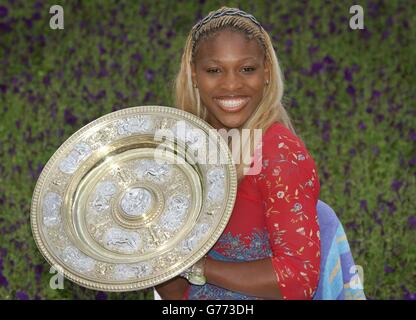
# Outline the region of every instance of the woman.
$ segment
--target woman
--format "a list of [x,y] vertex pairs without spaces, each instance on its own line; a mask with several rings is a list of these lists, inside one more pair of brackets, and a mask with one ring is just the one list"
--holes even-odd
[[[260,162],[261,172],[255,175],[245,175],[244,164],[237,165],[239,185],[234,209],[228,224],[222,235],[207,256],[196,264],[195,269],[206,279],[206,283],[201,285],[190,284],[185,277],[177,277],[156,287],[162,299],[311,299],[318,285],[320,253],[320,246],[316,207],[319,196],[320,185],[314,161],[295,132],[290,120],[281,102],[283,91],[282,74],[269,36],[254,17],[240,10],[222,7],[195,25],[188,36],[179,73],[176,80],[176,102],[179,107],[204,119],[216,129],[250,129],[251,134],[255,129],[262,129],[262,158],[253,159]],[[254,150],[251,144],[245,150]]]

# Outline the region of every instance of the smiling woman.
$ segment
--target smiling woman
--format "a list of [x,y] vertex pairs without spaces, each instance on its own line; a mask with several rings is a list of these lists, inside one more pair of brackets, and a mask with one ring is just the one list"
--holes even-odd
[[[244,175],[243,164],[236,165],[239,183],[234,209],[227,226],[222,235],[206,257],[182,275],[158,286],[157,290],[163,299],[311,299],[317,289],[320,267],[320,246],[316,207],[319,196],[320,184],[314,161],[295,131],[281,101],[283,94],[283,81],[278,61],[269,36],[253,16],[238,9],[224,7],[211,13],[192,28],[187,40],[176,82],[176,103],[179,108],[197,115],[217,129],[234,130],[249,129],[251,138],[248,143],[242,145],[242,151],[255,155],[251,163],[262,171],[258,174]],[[254,140],[254,129],[262,129],[261,141]],[[260,144],[262,155],[258,152]]]
[[217,129],[223,128],[227,129],[234,128],[240,128],[254,112],[262,99],[264,87],[269,81],[269,64],[263,50],[254,39],[247,40],[244,34],[229,30],[224,30],[215,37],[205,40],[199,47],[192,65],[192,74],[193,82],[199,89],[201,101],[207,109],[207,121]]

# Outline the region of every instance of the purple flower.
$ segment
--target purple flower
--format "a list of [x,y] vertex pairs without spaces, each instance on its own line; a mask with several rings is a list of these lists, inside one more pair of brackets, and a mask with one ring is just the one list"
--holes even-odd
[[353,79],[352,73],[350,69],[349,68],[345,68],[344,71],[344,79],[349,82],[351,82]]
[[51,81],[50,78],[50,76],[49,75],[45,75],[43,78],[43,82],[45,86],[49,86]]
[[311,46],[308,48],[308,51],[310,55],[314,55],[319,49],[319,45],[315,47]]
[[98,100],[99,99],[106,97],[106,91],[107,90],[103,89],[99,91],[95,98]]
[[381,96],[381,92],[377,90],[373,90],[371,99],[375,99],[380,97]]
[[396,270],[395,269],[388,265],[386,265],[385,264],[384,271],[386,274],[391,273],[392,273]]
[[36,12],[32,15],[32,19],[36,21],[41,19],[41,16],[40,12]]
[[[8,249],[4,248],[0,248],[0,257],[6,257],[8,253]],[[0,265],[2,265],[2,262],[0,262]],[[2,261],[1,258],[0,261]]]
[[346,225],[345,225],[348,230],[358,230],[358,226],[356,222],[348,222],[350,223],[346,223]]
[[409,166],[416,166],[416,156],[413,157],[413,158],[408,161]]
[[154,72],[152,69],[147,69],[145,72],[145,78],[148,82],[152,82],[154,78],[155,73]]
[[65,109],[64,112],[64,117],[65,123],[71,125],[71,126],[76,124],[78,119],[78,117],[72,113],[73,112],[69,109]]
[[285,44],[288,49],[290,49],[292,47],[293,43],[294,42],[290,39],[289,39],[285,41]]
[[39,265],[41,264],[37,265],[36,265],[34,269],[35,271],[35,278],[38,283],[40,281],[43,270],[43,265]]
[[3,6],[0,6],[0,18],[3,18],[7,16],[8,15],[8,11],[7,7]]
[[32,29],[33,25],[33,24],[32,20],[24,18],[23,19],[25,23],[25,25],[28,29]]
[[336,30],[336,26],[334,22],[333,21],[332,19],[329,24],[329,31],[330,33],[334,33]]
[[361,130],[365,130],[367,127],[363,121],[360,121],[358,125],[358,128]]
[[101,292],[101,291],[97,293],[95,297],[96,300],[107,300],[108,297],[106,293],[105,292]]
[[327,55],[326,55],[323,60],[324,63],[327,64],[334,64],[335,62],[331,56]]
[[7,85],[5,84],[0,84],[0,92],[5,93],[7,90]]
[[99,51],[100,55],[107,53],[106,52],[105,48],[100,44],[97,46]]
[[355,156],[356,154],[357,153],[355,148],[351,148],[349,151],[349,153],[351,156]]
[[311,67],[310,74],[310,75],[314,75],[322,72],[324,68],[324,64],[321,62],[315,62],[317,63],[313,63]]
[[147,15],[149,11],[146,5],[142,4],[141,5],[139,10],[139,14],[144,17],[147,16]]
[[412,301],[416,300],[416,293],[411,293],[409,292],[405,294],[404,299],[407,300],[412,300]]
[[150,100],[154,98],[154,96],[153,92],[149,91],[148,91],[145,96],[144,99],[144,103],[146,103],[150,101]]
[[414,230],[415,228],[416,230],[416,216],[410,216],[408,219],[408,224],[410,228]]
[[387,204],[389,211],[390,215],[392,215],[397,209],[397,208],[393,202],[387,202]]
[[0,287],[3,286],[3,287],[7,287],[9,283],[7,278],[0,272]]
[[133,54],[131,57],[132,59],[138,62],[141,62],[142,60],[142,56],[141,54],[137,52],[138,53]]
[[355,96],[356,91],[354,86],[350,85],[349,85],[346,90],[347,93],[351,96]]
[[12,29],[10,25],[11,24],[5,23],[0,23],[0,33],[7,33],[12,31]]
[[391,185],[391,189],[396,192],[398,192],[401,187],[403,183],[401,181],[395,180],[394,180]]
[[16,298],[19,300],[29,300],[29,296],[27,295],[28,294],[22,291],[18,291],[17,293],[16,291]]
[[174,30],[173,29],[169,29],[167,33],[166,34],[166,35],[168,39],[175,36],[176,34]]
[[368,113],[372,113],[373,112],[373,108],[369,106],[369,107],[366,108],[366,112]]
[[385,118],[383,114],[377,114],[375,118],[375,122],[376,124],[381,123],[384,119]]
[[412,141],[416,141],[416,132],[412,127],[409,131],[409,139]]
[[372,150],[374,155],[377,156],[380,154],[380,150],[378,146],[373,146]]
[[368,211],[367,200],[360,200],[360,208],[368,213]]
[[135,76],[137,74],[138,70],[138,66],[136,65],[131,65],[129,69],[129,73],[131,76]]
[[100,60],[99,63],[100,67],[98,77],[104,77],[108,76],[108,72],[106,68],[106,61],[104,60]]
[[371,39],[369,38],[373,35],[372,34],[367,28],[362,29],[364,30],[360,30],[360,36],[365,40]]

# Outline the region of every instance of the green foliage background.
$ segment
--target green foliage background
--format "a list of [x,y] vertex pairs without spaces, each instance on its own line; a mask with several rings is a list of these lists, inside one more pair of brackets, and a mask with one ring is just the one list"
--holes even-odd
[[[111,111],[138,105],[172,105],[172,81],[177,71],[186,36],[193,25],[210,11],[223,5],[236,6],[256,16],[271,36],[285,76],[285,91],[284,102],[300,135],[317,163],[321,184],[321,199],[334,208],[345,227],[356,263],[363,267],[365,292],[370,299],[416,299],[416,257],[415,240],[416,218],[414,197],[416,176],[415,127],[416,13],[414,1],[279,1],[60,1],[65,13],[65,30],[49,29],[49,9],[56,1],[9,1],[0,4],[0,264],[0,299],[152,299],[151,290],[121,294],[97,292],[82,288],[65,280],[65,290],[52,290],[49,286],[49,267],[37,249],[32,237],[29,219],[31,197],[37,179],[44,165],[61,144],[73,133],[87,123]],[[365,30],[350,30],[349,24],[351,4],[361,4],[365,14]]]

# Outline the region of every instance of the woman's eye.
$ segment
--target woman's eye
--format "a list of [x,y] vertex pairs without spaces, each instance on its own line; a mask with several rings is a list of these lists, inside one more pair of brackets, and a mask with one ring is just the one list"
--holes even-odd
[[253,67],[244,67],[242,68],[243,72],[251,72],[255,71],[255,68]]
[[219,71],[219,69],[217,68],[211,68],[206,71],[209,73],[218,73]]

